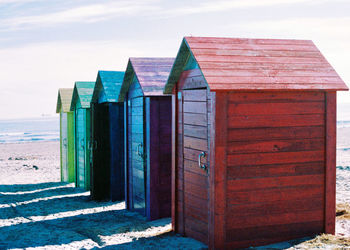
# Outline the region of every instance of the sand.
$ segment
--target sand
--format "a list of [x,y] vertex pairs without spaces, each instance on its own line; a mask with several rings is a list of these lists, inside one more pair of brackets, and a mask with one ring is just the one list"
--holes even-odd
[[[147,222],[141,215],[125,210],[124,202],[117,203],[107,202],[94,202],[89,199],[89,193],[80,188],[74,188],[74,184],[60,183],[59,160],[59,142],[37,142],[35,143],[11,144],[0,144],[0,249],[96,249],[100,248],[113,249],[206,249],[205,245],[195,240],[178,235],[171,232],[170,218]],[[307,249],[314,248],[323,249],[350,248],[350,209],[350,182],[350,128],[338,129],[337,144],[337,198],[338,210],[342,213],[337,217],[336,236],[322,235],[311,238],[300,239],[257,248],[255,249]]]

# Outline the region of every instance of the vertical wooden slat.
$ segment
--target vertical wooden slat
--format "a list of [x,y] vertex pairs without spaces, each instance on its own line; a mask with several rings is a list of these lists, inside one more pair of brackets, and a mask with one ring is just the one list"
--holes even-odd
[[176,189],[176,184],[177,162],[177,111],[177,100],[176,102],[177,96],[177,91],[174,91],[176,92],[172,94],[172,132],[171,136],[172,154],[172,168],[171,175],[172,173],[171,180],[171,193],[172,197],[171,202],[171,210],[172,226],[172,230],[176,232],[177,231],[176,229],[177,225],[176,220],[177,213],[176,212],[176,206],[177,202],[176,195],[177,190]]
[[336,202],[335,198],[336,194],[336,92],[327,92],[326,95],[326,139],[325,162],[326,162],[325,171],[326,172],[325,179],[325,233],[334,234],[335,232],[335,224],[336,210],[335,206]]
[[[215,119],[215,124],[212,124],[211,129],[215,128],[215,135],[211,136],[212,140],[215,140],[215,145],[210,145],[215,151],[215,167],[211,167],[210,174],[210,183],[211,193],[210,206],[212,218],[210,220],[213,224],[208,227],[215,231],[210,233],[209,248],[216,248],[220,249],[224,247],[225,239],[225,230],[226,194],[226,178],[227,156],[227,123],[228,93],[217,93],[212,97],[213,101],[212,106],[212,114]],[[213,160],[212,156],[211,160]]]
[[126,209],[130,210],[131,209],[129,201],[129,192],[130,194],[129,185],[128,158],[129,147],[128,142],[128,130],[129,132],[128,125],[128,102],[127,97],[124,102],[124,166],[125,186],[125,197]]

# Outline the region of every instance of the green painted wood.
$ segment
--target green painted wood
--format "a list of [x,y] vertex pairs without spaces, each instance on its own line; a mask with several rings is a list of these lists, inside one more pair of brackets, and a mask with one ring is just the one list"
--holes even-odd
[[90,153],[90,119],[91,114],[90,110],[90,106],[93,94],[95,87],[95,82],[76,82],[75,85],[70,109],[74,114],[75,129],[74,142],[75,149],[74,153],[75,159],[75,171],[76,175],[75,182],[77,187],[83,188],[90,191],[90,176],[91,172]]
[[67,156],[68,176],[68,182],[75,182],[75,147],[74,128],[75,124],[74,119],[74,113],[72,112],[68,112],[67,115],[67,152],[68,150]]
[[[60,113],[60,166],[61,182],[67,182],[72,180],[70,172],[74,171],[74,156],[72,156],[72,149],[74,151],[74,138],[72,139],[72,132],[74,136],[74,127],[73,114],[69,113],[73,93],[73,89],[59,89],[58,94],[56,110],[57,113]],[[73,179],[75,175],[73,172]]]

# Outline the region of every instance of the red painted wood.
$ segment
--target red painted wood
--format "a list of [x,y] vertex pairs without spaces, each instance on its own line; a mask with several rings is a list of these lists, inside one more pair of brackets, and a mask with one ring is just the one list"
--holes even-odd
[[262,51],[258,50],[254,50],[232,49],[219,49],[221,50],[209,48],[207,49],[192,49],[193,52],[197,55],[203,55],[230,56],[241,56],[264,57],[294,57],[317,58],[322,58],[322,56],[319,52],[297,51],[290,51],[282,50],[278,51],[274,50],[266,50]]
[[230,142],[228,146],[228,154],[250,153],[275,152],[288,152],[305,151],[309,151],[324,150],[324,138],[319,139],[303,139],[295,140],[291,139],[287,140],[276,140],[266,141]]
[[325,187],[326,196],[325,199],[325,233],[335,234],[335,217],[336,207],[335,209],[336,201],[335,197],[336,195],[336,92],[330,92],[326,94],[326,136],[325,167],[326,175],[325,182],[326,180]]
[[324,151],[302,151],[300,152],[289,152],[267,153],[241,154],[239,155],[228,155],[227,160],[227,164],[230,166],[257,165],[270,164],[298,163],[301,162],[307,162],[324,161]]
[[238,191],[253,190],[261,190],[271,188],[298,186],[312,185],[316,185],[318,186],[324,184],[324,177],[324,174],[314,175],[294,176],[274,177],[270,177],[251,179],[247,179],[227,180],[227,191],[230,192]]
[[304,102],[324,102],[324,96],[325,96],[323,92],[302,92],[297,92],[230,92],[229,99],[230,103],[276,103],[274,102],[283,103],[297,103],[302,102],[308,104]]
[[227,168],[227,178],[230,179],[258,178],[267,177],[292,176],[320,174],[324,174],[324,161],[318,162],[294,163],[285,164],[265,165],[230,167]]
[[309,114],[305,115],[247,115],[241,115],[229,116],[228,121],[229,119],[229,128],[243,128],[274,127],[283,127],[306,126],[319,126],[324,125],[324,114]]
[[225,44],[227,43],[236,44],[260,44],[279,45],[314,45],[312,41],[310,40],[305,40],[283,39],[261,39],[239,38],[234,38],[212,37],[194,37],[190,36],[192,37],[185,37],[186,40],[191,43],[196,43],[194,42],[203,43]]
[[226,168],[228,164],[227,153],[227,135],[228,129],[227,125],[228,109],[228,94],[224,93],[217,93],[215,96],[215,110],[213,118],[215,119],[215,145],[213,150],[215,153],[215,167],[210,164],[211,189],[213,189],[211,195],[212,199],[210,200],[212,209],[212,216],[214,216],[213,225],[209,225],[214,229],[213,235],[210,238],[210,242],[209,247],[214,248],[223,248],[225,240],[226,214]]
[[231,205],[247,204],[263,202],[269,201],[270,202],[290,200],[297,199],[318,199],[324,197],[324,184],[319,186],[309,186],[311,187],[305,186],[293,187],[275,188],[263,190],[256,190],[253,192],[249,191],[245,191],[227,192],[227,203]]
[[306,127],[286,127],[256,128],[254,127],[250,128],[230,129],[228,132],[228,139],[230,142],[237,141],[246,141],[269,140],[275,140],[298,139],[307,139],[320,138],[324,138],[324,134],[325,128],[322,126],[310,126]]
[[313,102],[305,103],[301,102],[297,103],[279,103],[273,102],[275,103],[253,103],[231,104],[229,105],[228,112],[229,115],[270,115],[281,114],[285,115],[290,114],[324,114],[324,102]]

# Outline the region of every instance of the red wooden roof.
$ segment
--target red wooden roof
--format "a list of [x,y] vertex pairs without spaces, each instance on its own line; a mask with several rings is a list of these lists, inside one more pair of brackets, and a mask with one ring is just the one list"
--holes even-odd
[[129,58],[129,60],[122,85],[119,97],[119,101],[123,101],[127,93],[135,75],[142,89],[144,96],[155,96],[164,95],[164,87],[166,83],[173,64],[175,58]]
[[209,87],[212,91],[231,90],[348,90],[347,86],[317,48],[312,41],[306,40],[249,39],[227,38],[185,37],[179,51],[165,89],[165,93],[171,93],[173,87],[179,79],[188,58],[191,53],[197,62],[202,73],[206,80]]

